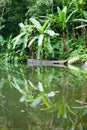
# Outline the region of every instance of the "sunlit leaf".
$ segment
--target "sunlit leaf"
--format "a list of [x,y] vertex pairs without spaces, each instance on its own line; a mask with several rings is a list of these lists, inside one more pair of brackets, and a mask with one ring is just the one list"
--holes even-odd
[[22,33],[18,35],[11,41],[13,44],[13,50],[17,44],[18,45],[20,38],[24,35],[26,34],[24,33]]
[[28,40],[28,34],[26,34],[24,38],[24,48],[28,47],[27,46]]
[[41,26],[40,22],[38,21],[34,18],[30,18],[30,20],[37,29],[41,30],[42,27]]
[[19,23],[19,26],[23,29],[25,29],[25,25],[23,23]]
[[38,37],[34,37],[29,43],[28,46],[29,48]]
[[39,35],[38,42],[38,46],[41,46],[43,42],[44,34],[40,34],[42,35]]
[[47,30],[44,32],[51,36],[55,36],[57,34],[52,30]]
[[67,11],[67,6],[64,6],[63,10],[61,11],[64,12],[66,15]]

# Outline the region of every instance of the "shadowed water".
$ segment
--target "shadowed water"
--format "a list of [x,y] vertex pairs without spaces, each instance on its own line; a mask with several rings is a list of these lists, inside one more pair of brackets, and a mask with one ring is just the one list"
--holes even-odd
[[0,118],[0,130],[87,130],[87,70],[83,68],[78,68],[73,66],[69,66],[66,68],[54,66],[52,67],[40,66],[13,65],[7,66],[0,65]]

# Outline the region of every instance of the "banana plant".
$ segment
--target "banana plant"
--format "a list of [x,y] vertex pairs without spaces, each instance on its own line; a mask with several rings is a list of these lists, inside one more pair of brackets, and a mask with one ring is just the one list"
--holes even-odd
[[37,33],[36,34],[33,38],[29,43],[28,47],[30,47],[34,42],[35,41],[37,40],[38,46],[37,59],[40,59],[41,57],[41,51],[43,56],[43,50],[46,49],[50,52],[48,53],[52,53],[53,49],[50,41],[50,37],[53,37],[60,34],[54,32],[53,30],[49,29],[50,25],[50,20],[46,20],[44,24],[41,26],[40,22],[38,21],[34,18],[30,18],[31,23],[33,24],[35,29],[36,29]]
[[13,45],[13,49],[15,49],[16,46],[20,46],[20,44],[23,44],[23,48],[26,48],[28,45],[27,44],[29,40],[29,36],[30,36],[33,30],[33,26],[31,25],[24,25],[23,23],[19,23],[20,29],[21,27],[20,34],[18,34],[15,38],[14,37],[12,41]]
[[[68,48],[66,44],[66,31],[67,23],[71,20],[69,19],[73,16],[72,15],[76,13],[77,9],[76,9],[70,13],[69,14],[68,16],[68,7],[66,6],[65,5],[61,11],[60,7],[57,7],[57,11],[58,15],[57,18],[58,24],[60,27],[62,31],[62,40],[63,48],[63,52],[68,51]],[[69,7],[69,9],[71,5],[72,7],[72,3],[70,3]]]
[[31,25],[26,24],[28,23],[22,24],[24,23],[19,23],[20,28],[20,32],[16,37],[11,40],[12,49],[15,53],[16,51],[16,56],[21,58],[18,59],[17,57],[17,61],[20,60],[21,61],[25,60],[29,57],[29,53],[31,49],[31,47],[29,50],[28,45],[28,43],[31,37],[31,35],[33,30],[33,26]]
[[[32,24],[33,25],[29,24],[31,25],[25,25],[22,23],[19,24],[19,25],[21,29],[21,30],[20,34],[15,37],[12,41],[13,45],[13,49],[14,49],[18,46],[20,47],[22,44],[22,49],[20,50],[22,50],[28,47],[29,49],[31,45],[35,43],[36,43],[35,46],[37,50],[37,59],[40,59],[41,57],[41,51],[43,55],[43,50],[47,49],[49,52],[50,54],[53,50],[50,40],[50,37],[52,37],[56,35],[59,35],[53,31],[54,30],[49,29],[50,25],[49,22],[50,24],[49,20],[45,20],[47,21],[41,26],[40,22],[38,21],[34,18],[31,18],[29,19]],[[34,31],[34,35],[33,33]],[[44,46],[43,44],[44,42]]]

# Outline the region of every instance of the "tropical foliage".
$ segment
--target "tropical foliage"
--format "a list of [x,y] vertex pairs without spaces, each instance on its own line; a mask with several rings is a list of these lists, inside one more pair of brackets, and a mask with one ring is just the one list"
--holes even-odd
[[[0,130],[6,130],[10,129],[13,130],[20,129],[29,130],[33,129],[40,130],[58,129],[60,130],[64,129],[81,130],[87,130],[87,87],[87,61],[87,42],[87,0],[20,0],[4,0],[0,0],[0,73],[1,71],[0,80]],[[55,65],[51,67],[47,67],[39,66],[37,67],[17,64],[20,63],[26,63],[28,58],[33,59],[48,60],[57,60],[68,59],[68,63],[67,66],[63,65],[61,66],[65,68],[54,67]],[[81,63],[81,68],[73,66],[73,63]]]
[[[64,1],[56,0],[57,1],[51,0],[46,1],[42,0],[35,0],[31,2],[32,1],[26,0],[27,1],[21,0],[23,1],[19,4],[18,0],[12,1],[14,0],[8,0],[6,1],[2,0],[0,4],[0,9],[1,14],[0,19],[0,30],[1,34],[0,38],[1,48],[1,59],[8,62],[9,61],[24,61],[28,58],[45,59],[63,59],[68,58],[77,54],[77,55],[86,53],[87,43],[87,33],[86,29],[87,25],[87,13],[86,4],[87,6],[86,0],[68,0]],[[9,40],[10,38],[10,42],[8,42]],[[22,7],[25,6],[25,8]],[[80,40],[81,42],[78,41]]]

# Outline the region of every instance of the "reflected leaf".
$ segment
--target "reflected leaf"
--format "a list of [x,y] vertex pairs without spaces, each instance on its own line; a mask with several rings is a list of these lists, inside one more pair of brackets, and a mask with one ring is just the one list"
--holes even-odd
[[43,95],[42,98],[42,100],[47,107],[51,107],[51,100],[47,97],[49,96]]
[[54,97],[55,96],[55,92],[53,91],[52,91],[46,95],[49,97]]
[[41,96],[35,99],[34,100],[30,105],[32,107],[36,107],[41,101],[42,97]]
[[43,86],[41,82],[38,82],[38,88],[40,92],[44,92]]
[[67,118],[66,105],[65,104],[61,104],[59,108],[58,116],[56,117],[60,118],[62,116],[65,118]]
[[19,85],[17,83],[15,78],[13,78],[13,81],[15,81],[11,83],[13,86],[14,87],[21,93],[23,94],[27,94],[22,90],[24,89],[21,89]]
[[29,83],[32,88],[37,89],[29,79],[28,81]]
[[26,98],[26,95],[24,95],[20,98],[20,102],[24,102]]
[[77,116],[71,109],[68,104],[66,104],[67,108],[68,108],[69,112],[75,116]]

